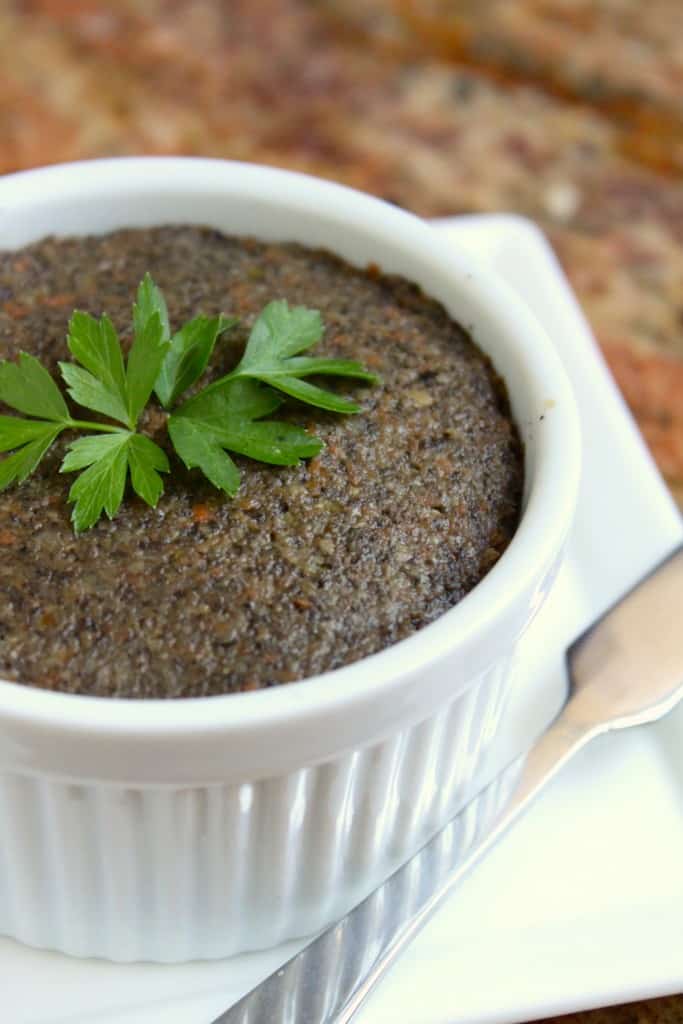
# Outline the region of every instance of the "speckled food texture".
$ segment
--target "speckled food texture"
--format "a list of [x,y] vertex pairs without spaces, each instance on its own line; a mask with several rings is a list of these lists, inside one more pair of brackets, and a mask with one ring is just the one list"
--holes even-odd
[[[166,493],[154,511],[129,495],[118,517],[77,538],[72,533],[66,501],[69,481],[58,473],[59,445],[30,480],[0,496],[0,671],[6,678],[58,690],[124,697],[181,697],[247,690],[295,680],[349,663],[406,637],[450,608],[480,580],[504,550],[518,522],[523,471],[521,447],[502,386],[487,360],[440,306],[402,279],[354,269],[327,253],[229,238],[208,229],[168,227],[88,239],[47,240],[17,253],[0,253],[0,355],[13,358],[22,348],[39,356],[52,368],[66,355],[65,328],[72,307],[110,313],[126,344],[130,335],[130,304],[137,283],[148,268],[167,295],[173,325],[199,312],[237,314],[241,324],[222,345],[212,373],[225,373],[240,355],[253,317],[276,296],[321,309],[327,330],[319,352],[362,360],[382,376],[379,388],[351,387],[362,404],[361,415],[342,418],[292,403],[284,415],[318,433],[326,442],[324,453],[300,467],[280,469],[241,459],[243,485],[234,502],[217,493],[197,472],[186,472],[175,458]],[[142,427],[164,444],[160,412],[151,412]]]

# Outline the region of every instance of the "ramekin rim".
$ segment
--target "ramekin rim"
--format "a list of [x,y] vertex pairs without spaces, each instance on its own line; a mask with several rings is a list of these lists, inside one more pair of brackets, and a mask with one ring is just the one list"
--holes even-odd
[[[454,607],[406,639],[349,665],[298,681],[253,692],[189,698],[161,699],[123,699],[49,692],[29,684],[0,680],[0,715],[37,724],[115,734],[191,734],[280,722],[380,695],[417,665],[427,665],[458,645],[452,638],[454,624],[467,636],[485,632],[503,604],[507,607],[527,592],[562,547],[577,495],[580,467],[580,439],[577,413],[569,383],[559,358],[542,329],[513,289],[473,258],[457,250],[424,221],[410,213],[352,188],[297,172],[255,164],[195,157],[151,157],[143,156],[80,161],[17,172],[0,179],[0,215],[4,199],[18,186],[73,180],[86,174],[163,171],[164,178],[183,176],[187,171],[211,173],[241,172],[252,177],[250,184],[276,179],[295,189],[301,199],[309,188],[361,209],[381,211],[390,229],[411,230],[424,258],[428,253],[449,264],[454,277],[487,307],[512,309],[519,338],[533,338],[537,349],[530,367],[537,378],[552,382],[549,388],[558,399],[548,416],[539,451],[539,463],[520,524],[505,554],[481,582]],[[304,713],[295,694],[307,699]],[[417,656],[420,645],[429,655]],[[368,666],[367,678],[360,678]]]

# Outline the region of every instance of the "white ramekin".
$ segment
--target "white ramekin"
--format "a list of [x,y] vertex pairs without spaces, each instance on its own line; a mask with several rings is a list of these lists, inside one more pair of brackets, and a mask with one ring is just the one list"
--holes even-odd
[[573,397],[559,361],[542,329],[512,292],[414,216],[344,187],[279,170],[212,160],[140,158],[55,166],[0,179],[0,247],[13,249],[49,234],[101,233],[118,227],[200,222],[228,232],[326,247],[359,266],[370,262],[415,281],[467,326],[505,379],[525,448],[526,481],[523,518],[511,546],[486,578],[457,606],[409,639],[360,662],[297,684],[240,695],[173,701],[125,701],[56,694],[0,681],[0,932],[28,943],[81,956],[168,961],[224,956],[313,931],[345,910],[442,823],[471,784],[499,721],[516,642],[538,609],[556,572],[574,507],[579,471],[579,433]]

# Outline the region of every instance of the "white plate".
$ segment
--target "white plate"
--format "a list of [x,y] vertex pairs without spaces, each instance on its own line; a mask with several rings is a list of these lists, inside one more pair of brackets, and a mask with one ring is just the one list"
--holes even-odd
[[[515,1021],[683,989],[683,707],[662,724],[600,739],[569,766],[511,835],[490,855],[421,935],[358,1016],[358,1024],[446,1024]],[[465,217],[439,223],[459,243],[486,260],[523,295],[558,347],[578,394],[585,440],[584,473],[578,518],[561,580],[530,634],[498,755],[502,759],[545,722],[560,701],[565,683],[562,652],[567,641],[682,538],[681,521],[609,376],[553,254],[538,231],[520,217]],[[3,1018],[12,1024],[206,1024],[298,948],[298,944],[218,963],[120,966],[34,951],[8,940],[0,940],[0,986]]]

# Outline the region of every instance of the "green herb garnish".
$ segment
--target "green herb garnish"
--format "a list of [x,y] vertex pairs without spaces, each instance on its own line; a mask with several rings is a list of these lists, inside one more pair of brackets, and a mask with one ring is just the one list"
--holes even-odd
[[290,466],[319,453],[324,443],[299,426],[269,418],[288,397],[328,411],[343,413],[360,412],[358,404],[302,379],[314,375],[335,375],[373,384],[378,379],[355,361],[300,356],[321,340],[323,327],[319,312],[280,301],[269,302],[254,323],[243,357],[231,373],[215,381],[174,409],[179,399],[205,373],[219,336],[239,322],[234,318],[197,316],[172,335],[165,298],[148,274],[139,286],[133,312],[134,338],[126,360],[116,330],[106,314],[99,319],[77,310],[70,319],[67,344],[75,361],[58,364],[70,397],[81,406],[116,422],[107,423],[73,418],[55,380],[35,357],[22,352],[17,363],[0,360],[0,400],[12,409],[31,418],[0,415],[0,452],[11,452],[0,461],[0,490],[27,479],[63,430],[91,432],[70,443],[59,472],[80,472],[69,492],[74,528],[78,533],[94,526],[104,511],[111,520],[121,507],[128,477],[135,492],[153,508],[163,493],[162,474],[172,470],[165,451],[136,428],[154,391],[167,416],[168,435],[176,452],[187,468],[199,468],[215,487],[234,497],[239,487],[240,474],[228,451],[275,465]]
[[327,410],[342,413],[356,413],[361,410],[358,405],[338,395],[328,392],[301,379],[315,374],[351,377],[373,384],[377,378],[355,361],[300,357],[299,353],[307,350],[320,341],[323,331],[322,321],[318,311],[301,307],[290,309],[286,301],[274,301],[267,305],[254,324],[243,357],[231,374],[210,386],[217,389],[226,381],[242,378],[255,379],[305,403]]

